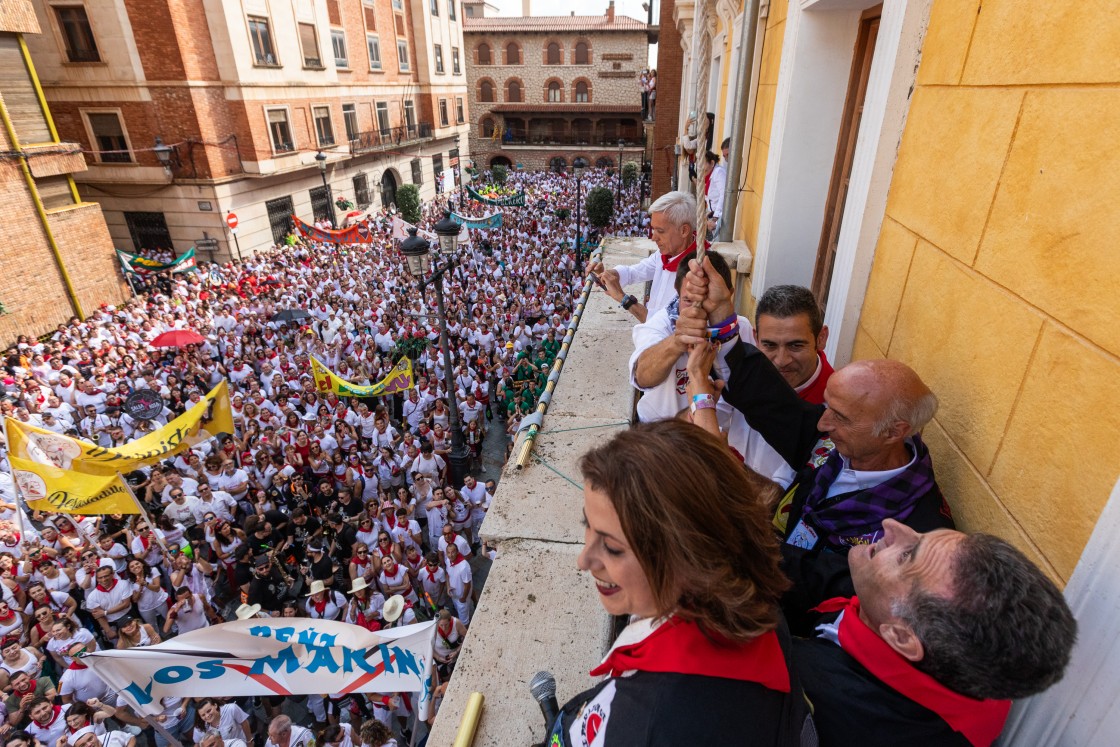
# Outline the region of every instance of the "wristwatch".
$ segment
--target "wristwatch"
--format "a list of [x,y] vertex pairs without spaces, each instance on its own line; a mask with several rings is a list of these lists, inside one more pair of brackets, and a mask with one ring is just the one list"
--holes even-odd
[[620,306],[625,310],[629,310],[633,306],[638,303],[638,299],[632,295],[625,295],[621,301]]

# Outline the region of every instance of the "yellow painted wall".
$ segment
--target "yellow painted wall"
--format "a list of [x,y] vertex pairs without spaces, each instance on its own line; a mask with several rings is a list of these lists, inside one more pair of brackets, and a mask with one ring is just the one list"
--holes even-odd
[[788,0],[771,0],[762,45],[761,59],[749,151],[746,161],[745,186],[739,201],[734,238],[745,242],[753,250],[757,245],[757,238],[767,160],[787,10]]
[[1115,401],[1120,374],[1120,232],[1115,206],[1120,184],[1114,153],[1120,134],[1120,25],[1111,2],[1051,3],[998,0],[979,0],[935,0],[859,327],[853,358],[890,357],[911,364],[941,399],[939,414],[926,431],[938,477],[962,528],[999,534],[1026,551],[1060,582],[1068,580],[1120,472],[1120,409]]

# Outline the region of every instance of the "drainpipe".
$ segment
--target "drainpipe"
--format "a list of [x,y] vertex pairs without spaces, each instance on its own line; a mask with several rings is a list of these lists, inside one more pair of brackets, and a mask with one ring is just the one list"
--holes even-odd
[[[79,319],[85,319],[77,294],[65,265],[61,252],[50,225],[49,220],[29,166],[26,155],[21,153],[20,165],[26,184],[34,202],[37,214],[65,286],[72,309]],[[5,103],[0,100],[0,115],[13,150],[21,152],[22,148]],[[45,107],[43,108],[52,136],[57,139],[57,135]],[[32,69],[28,69],[33,81],[38,81]],[[22,42],[22,35],[20,35],[21,49],[26,54],[26,47]],[[71,186],[72,194],[77,191]]]
[[753,112],[749,106],[759,14],[760,0],[750,0],[744,20],[737,65],[739,72],[739,92],[735,99],[732,121],[731,141],[728,159],[726,166],[727,176],[721,226],[717,241],[728,242],[732,240],[738,204],[741,167],[750,151],[744,144],[750,137],[752,124],[747,117]]

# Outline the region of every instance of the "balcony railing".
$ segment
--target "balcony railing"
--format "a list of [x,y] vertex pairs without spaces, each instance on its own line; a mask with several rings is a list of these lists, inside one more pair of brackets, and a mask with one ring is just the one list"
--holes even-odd
[[[507,133],[499,136],[483,131],[482,136],[486,138],[500,140],[503,145],[542,146],[560,145],[573,146],[582,146],[594,148],[617,148],[620,139],[618,135],[612,136],[592,135],[583,133],[569,134],[558,134],[536,133],[528,135],[521,133]],[[623,135],[621,139],[626,147],[645,147],[645,138],[644,134],[636,137]]]
[[406,125],[358,133],[356,138],[350,140],[351,153],[356,154],[369,152],[411,141],[431,138],[433,134],[433,127],[431,123],[420,123],[413,125]]

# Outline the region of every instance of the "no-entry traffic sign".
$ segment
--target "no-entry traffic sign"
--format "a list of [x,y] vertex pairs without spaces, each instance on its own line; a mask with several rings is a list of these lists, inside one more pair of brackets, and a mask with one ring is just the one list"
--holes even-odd
[[235,230],[238,226],[238,220],[237,215],[231,212],[227,216],[226,221],[227,225],[231,230]]

